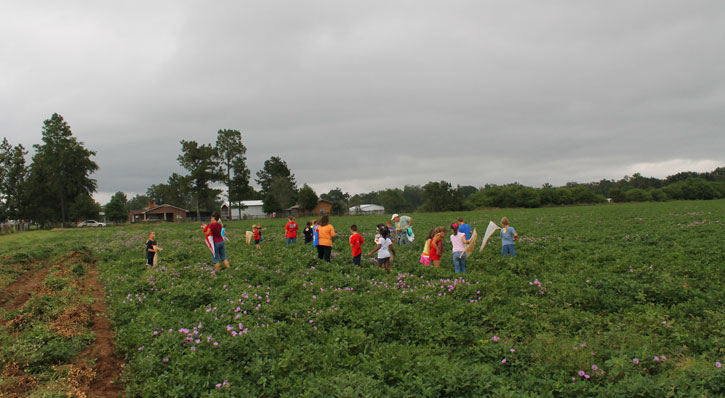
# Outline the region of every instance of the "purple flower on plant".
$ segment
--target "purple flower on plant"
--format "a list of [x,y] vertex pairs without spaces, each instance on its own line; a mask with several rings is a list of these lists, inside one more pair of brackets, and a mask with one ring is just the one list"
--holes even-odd
[[511,353],[515,353],[516,350],[512,348],[509,350]]
[[507,362],[507,359],[505,358],[501,360],[501,363],[504,364]]
[[586,374],[583,376],[587,379],[590,379],[590,375]]
[[193,346],[189,349],[192,351],[196,351],[196,347],[194,346]]
[[170,362],[169,361],[169,358],[168,357],[165,357],[161,360],[166,363]]
[[138,348],[138,351],[142,351],[145,347],[146,346],[142,346]]
[[585,374],[586,373],[582,370],[581,369],[578,373],[579,376],[584,376]]
[[598,370],[598,369],[597,365],[593,365],[591,367],[593,371],[594,369],[594,371]]
[[722,366],[723,365],[719,362],[715,362],[715,366],[718,368],[721,368]]
[[491,340],[495,342],[497,342],[501,339],[498,336],[494,335]]
[[654,356],[653,360],[655,361],[659,361],[661,359],[657,356]]
[[640,362],[638,358],[634,358],[633,361],[634,364],[639,364],[639,362]]

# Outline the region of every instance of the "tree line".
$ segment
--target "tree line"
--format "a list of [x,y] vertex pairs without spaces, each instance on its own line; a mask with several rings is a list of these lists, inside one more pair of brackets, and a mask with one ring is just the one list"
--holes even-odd
[[621,179],[584,183],[571,182],[559,187],[548,184],[535,188],[516,183],[503,185],[488,184],[481,187],[453,185],[446,181],[431,181],[424,185],[406,185],[402,188],[392,188],[351,195],[338,187],[319,195],[307,184],[298,187],[295,177],[286,162],[277,156],[271,156],[256,174],[257,191],[250,183],[251,174],[246,162],[246,150],[240,130],[220,129],[213,144],[182,140],[178,161],[187,174],[172,173],[165,183],[153,184],[145,192],[128,199],[124,192],[117,192],[103,208],[91,198],[97,187],[97,181],[90,177],[99,167],[92,159],[96,154],[73,136],[71,128],[57,112],[43,122],[41,144],[32,145],[35,150],[30,165],[26,165],[27,150],[21,145],[11,145],[5,137],[0,145],[0,220],[30,220],[43,226],[66,225],[74,221],[96,217],[104,209],[108,220],[122,222],[126,220],[129,211],[143,209],[151,202],[171,205],[193,210],[199,220],[202,211],[208,212],[219,209],[224,186],[230,203],[228,217],[233,207],[242,210],[241,201],[263,199],[263,211],[272,213],[297,205],[304,211],[312,210],[321,198],[333,203],[333,214],[344,214],[348,208],[364,204],[378,204],[384,206],[387,212],[440,211],[472,210],[483,207],[530,207],[598,203],[610,200],[617,202],[707,199],[725,198],[725,166],[709,172],[683,172],[661,179],[634,174]]
[[32,157],[30,165],[26,165],[27,150],[20,144],[12,146],[5,137],[0,147],[0,220],[30,220],[43,226],[56,224],[67,225],[73,220],[96,217],[102,208],[91,198],[97,187],[97,181],[89,176],[98,170],[98,165],[90,158],[97,153],[88,149],[72,135],[71,128],[59,114],[55,113],[42,124],[42,143],[33,145],[35,153]]

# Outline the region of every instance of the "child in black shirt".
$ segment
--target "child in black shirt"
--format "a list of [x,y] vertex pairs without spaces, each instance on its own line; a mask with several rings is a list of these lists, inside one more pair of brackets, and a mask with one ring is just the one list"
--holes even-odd
[[307,221],[306,226],[303,231],[304,237],[304,243],[307,244],[312,242],[313,238],[313,232],[312,225],[310,221]]
[[156,255],[161,249],[157,244],[155,237],[155,232],[151,231],[146,242],[146,265],[151,266],[156,264]]

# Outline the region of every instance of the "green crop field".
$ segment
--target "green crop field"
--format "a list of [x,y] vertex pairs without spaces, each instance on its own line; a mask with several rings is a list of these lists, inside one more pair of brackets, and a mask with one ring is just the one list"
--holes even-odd
[[[356,222],[365,239],[364,252],[371,250],[375,226],[390,216],[331,217],[337,233],[331,264],[318,262],[313,248],[300,243],[287,249],[283,236],[284,220],[262,220],[266,235],[260,252],[243,242],[252,221],[229,222],[226,226],[231,240],[225,245],[232,268],[216,274],[198,224],[131,226],[23,233],[0,237],[0,286],[6,286],[25,273],[75,250],[93,258],[103,284],[117,351],[125,361],[120,380],[129,396],[217,397],[342,396],[346,397],[613,396],[725,396],[725,303],[724,200],[526,209],[498,209],[459,213],[412,214],[416,240],[413,246],[400,248],[388,275],[367,258],[359,268],[350,264],[349,226]],[[87,331],[67,338],[37,322],[53,323],[53,305],[67,305],[71,296],[2,311],[0,368],[16,370],[0,376],[0,386],[17,382],[20,374],[29,375],[48,392],[58,376],[49,369],[60,361],[71,362],[93,338]],[[506,216],[520,234],[515,258],[500,256],[500,238],[494,236],[485,250],[468,258],[468,274],[454,274],[448,238],[440,269],[418,264],[425,233],[434,226],[447,226],[460,216],[482,233],[489,221]],[[144,264],[144,240],[152,228],[162,249],[159,265],[149,270]],[[71,294],[74,284],[62,275],[84,275],[83,269],[46,278],[45,286]],[[65,350],[62,356],[27,352],[43,346],[38,339],[49,339]],[[34,314],[42,304],[46,310],[24,325],[10,322],[20,315]]]

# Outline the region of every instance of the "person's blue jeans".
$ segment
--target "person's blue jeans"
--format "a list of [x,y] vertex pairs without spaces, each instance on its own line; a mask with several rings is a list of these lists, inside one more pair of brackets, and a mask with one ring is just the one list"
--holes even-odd
[[516,255],[515,251],[515,247],[514,244],[505,244],[507,245],[503,245],[502,247],[501,256],[509,254],[512,256],[514,256]]
[[292,238],[288,238],[290,237],[286,238],[286,243],[288,247],[291,244],[296,244],[296,237]]
[[216,264],[221,262],[227,260],[224,241],[220,241],[222,242],[215,242],[214,244],[215,254],[213,257],[213,263]]
[[453,260],[454,268],[456,273],[466,273],[466,267],[465,269],[466,259],[466,253],[464,252],[454,252],[452,258],[453,256]]

